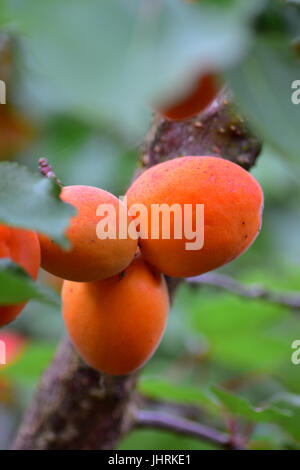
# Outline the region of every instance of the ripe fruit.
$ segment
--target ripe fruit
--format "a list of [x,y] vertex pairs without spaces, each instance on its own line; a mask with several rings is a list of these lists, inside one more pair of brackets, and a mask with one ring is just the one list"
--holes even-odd
[[159,108],[158,111],[166,118],[170,120],[175,120],[175,121],[188,119],[196,115],[205,109],[215,98],[218,92],[219,88],[215,74],[207,74],[205,75],[201,75],[195,83],[193,88],[184,96],[176,102],[174,102],[165,108]]
[[[36,279],[40,263],[40,248],[37,235],[31,231],[0,225],[0,258],[9,258],[19,265],[34,279]],[[23,304],[9,305],[0,305],[0,327],[14,320],[22,310],[27,303],[21,303]]]
[[[127,192],[129,214],[139,216],[139,210],[135,215],[132,211],[132,204],[141,203],[146,205],[149,231],[144,223],[137,224],[141,236],[140,241],[141,250],[146,260],[165,274],[177,277],[186,277],[198,275],[217,268],[235,259],[249,247],[259,233],[263,203],[263,193],[257,181],[243,169],[234,163],[219,157],[182,157],[159,164],[147,170],[136,179]],[[151,214],[154,210],[153,204],[167,204],[169,208],[177,203],[183,219],[174,224],[174,215],[170,223],[170,235],[168,239],[162,236],[163,222],[156,218],[151,226]],[[188,249],[186,244],[192,241],[186,237],[184,222],[189,224],[195,232],[196,225],[196,204],[204,204],[204,246],[200,249]],[[192,217],[184,216],[188,204],[192,204]],[[157,230],[157,240],[152,236],[151,229]],[[175,237],[175,231],[183,233],[181,239]]]
[[[66,233],[72,247],[70,251],[64,251],[50,239],[43,235],[39,235],[41,247],[41,264],[44,269],[54,275],[65,279],[80,282],[85,282],[104,279],[112,276],[122,271],[129,265],[133,258],[137,247],[137,240],[133,239],[126,234],[124,239],[119,238],[119,209],[125,220],[126,230],[131,220],[128,216],[126,207],[114,196],[108,192],[95,187],[85,186],[70,186],[62,188],[61,199],[75,206],[78,212],[76,216],[72,218]],[[100,204],[109,204],[115,209],[116,217],[116,238],[110,238],[102,239],[98,238],[96,230],[101,218],[96,212]]]
[[102,372],[113,375],[125,375],[139,368],[151,357],[158,345],[165,329],[169,305],[169,301],[167,289],[163,276],[147,264],[139,254],[123,275],[115,276],[107,280],[88,283],[78,283],[65,281],[62,289],[63,314],[68,332],[74,344],[84,359],[89,365]]

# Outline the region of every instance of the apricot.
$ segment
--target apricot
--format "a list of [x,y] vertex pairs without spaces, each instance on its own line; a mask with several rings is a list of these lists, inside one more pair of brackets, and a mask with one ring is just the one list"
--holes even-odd
[[[187,156],[175,159],[156,165],[142,173],[133,183],[127,191],[128,212],[135,217],[140,237],[139,242],[144,258],[163,273],[174,277],[186,277],[195,276],[217,268],[235,259],[249,247],[259,233],[263,204],[263,193],[260,186],[253,176],[236,164],[221,158],[208,156],[198,157]],[[164,232],[162,217],[158,219],[154,204],[160,205],[165,204],[169,208],[176,203],[183,220],[177,215],[175,225],[175,211],[170,211],[170,233]],[[134,204],[143,204],[146,209],[146,216],[139,210],[134,213]],[[197,216],[197,204],[204,204],[204,223],[201,222],[201,205]],[[203,228],[204,244],[201,245],[201,227]],[[184,223],[191,228],[186,233]],[[198,240],[199,244],[191,247],[190,243],[194,243]],[[188,209],[192,211],[190,217]]]
[[[124,270],[131,263],[137,248],[137,240],[130,237],[128,233],[128,225],[131,220],[128,216],[126,206],[120,202],[117,198],[108,192],[95,187],[77,185],[64,187],[60,196],[62,200],[76,207],[77,215],[72,218],[66,233],[71,245],[71,250],[65,251],[52,240],[43,234],[39,235],[41,250],[41,262],[42,268],[54,275],[64,279],[80,282],[85,282],[104,279],[112,276]],[[97,224],[106,217],[97,215],[97,210],[100,204],[108,204],[114,208],[116,216],[116,238],[111,237],[103,239],[97,237]],[[127,232],[124,238],[119,237],[119,219],[120,211],[124,218]]]
[[199,77],[190,91],[180,99],[172,103],[166,107],[157,107],[158,110],[161,115],[170,120],[178,121],[188,119],[193,117],[202,111],[215,99],[219,89],[218,80],[214,74],[206,74]]
[[[0,224],[0,258],[9,258],[23,268],[33,279],[37,278],[38,271],[40,264],[40,248],[38,238],[35,232],[7,226]],[[16,318],[26,305],[26,303],[11,305],[0,305],[0,327],[10,322]]]
[[142,257],[138,255],[123,275],[115,276],[105,280],[88,283],[79,283],[64,281],[62,292],[63,315],[67,330],[73,343],[85,361],[91,366],[101,372],[113,375],[125,375],[141,367],[154,353],[165,330],[169,306],[169,299],[166,284],[162,275],[144,261]]

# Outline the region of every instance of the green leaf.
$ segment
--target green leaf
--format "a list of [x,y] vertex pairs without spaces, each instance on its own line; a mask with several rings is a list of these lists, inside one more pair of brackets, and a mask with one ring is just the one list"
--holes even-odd
[[22,385],[25,384],[32,384],[36,382],[52,358],[55,351],[55,345],[44,343],[34,343],[29,345],[19,359],[15,362],[4,367],[0,371],[5,377],[13,381]]
[[42,301],[59,305],[59,296],[52,290],[33,281],[31,277],[18,265],[7,258],[2,258],[0,261],[0,305],[9,305],[24,302],[32,298],[38,299]]
[[195,438],[191,438],[180,435],[176,435],[169,431],[163,431],[147,429],[139,429],[128,434],[120,443],[117,449],[120,450],[155,450],[179,450],[177,449],[186,450],[208,450],[219,448]]
[[286,344],[279,334],[273,334],[272,327],[279,325],[288,315],[287,309],[280,306],[269,304],[263,301],[238,298],[233,294],[221,292],[213,296],[210,289],[201,288],[201,295],[182,285],[177,298],[177,308],[181,310],[180,314],[184,316],[189,324],[191,330],[203,340],[204,336],[211,359],[223,365],[233,367],[237,370],[274,370],[286,355]]
[[213,296],[209,294],[211,290],[201,289],[201,296],[196,292],[192,292],[185,287],[179,291],[179,301],[182,311],[191,313],[186,317],[192,329],[207,340],[211,358],[221,364],[241,370],[270,371],[274,370],[286,356],[286,343],[279,334],[275,334],[272,329],[287,318],[289,312],[286,308],[259,300],[252,300],[239,298],[232,294],[221,292]]
[[292,103],[292,93],[296,91],[292,87],[293,82],[299,78],[299,63],[293,55],[291,46],[287,43],[286,39],[280,36],[279,38],[259,38],[251,54],[246,60],[227,75],[235,94],[235,96],[243,111],[249,118],[266,143],[268,143],[283,156],[297,161],[299,157],[299,131],[298,126],[300,118],[300,104]]
[[38,109],[44,105],[53,109],[70,110],[87,119],[100,120],[119,126],[123,130],[139,133],[144,130],[149,113],[149,103],[155,102],[158,97],[170,97],[186,91],[199,72],[209,68],[216,70],[236,63],[246,51],[250,38],[250,26],[254,14],[262,8],[263,0],[234,0],[225,5],[190,4],[181,0],[167,0],[156,2],[145,0],[122,1],[118,0],[71,0],[64,2],[57,0],[45,0],[41,2],[26,0],[19,2],[7,0],[6,5],[10,18],[9,27],[26,35],[23,51],[27,72],[24,96],[28,96],[28,104],[38,103]]
[[232,394],[228,392],[223,389],[212,386],[211,389],[212,392],[227,410],[231,412],[232,414],[241,416],[251,421],[258,422],[272,422],[276,423],[281,422],[282,418],[286,419],[290,419],[292,413],[288,410],[280,409],[275,406],[267,406],[263,408],[256,408],[251,405],[246,399]]
[[290,414],[290,416],[281,416],[280,421],[281,427],[285,429],[288,433],[292,435],[297,442],[300,443],[300,395],[297,395],[289,393],[283,393],[274,397],[269,403],[277,408],[287,410]]
[[69,245],[66,238],[63,234],[67,229],[70,217],[75,215],[76,211],[74,207],[61,201],[59,197],[61,189],[53,180],[32,173],[25,167],[15,163],[3,162],[0,165],[0,222],[8,225],[30,229],[46,234],[62,246],[67,248]]
[[171,400],[183,403],[192,404],[200,404],[212,406],[212,402],[207,393],[199,388],[187,385],[178,385],[171,382],[165,380],[152,377],[142,377],[139,382],[139,391],[153,398]]

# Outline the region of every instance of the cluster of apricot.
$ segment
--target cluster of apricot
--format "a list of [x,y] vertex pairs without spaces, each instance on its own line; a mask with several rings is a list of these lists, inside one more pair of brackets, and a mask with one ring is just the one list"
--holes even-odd
[[[111,194],[99,188],[87,186],[70,186],[62,188],[61,199],[77,208],[77,214],[71,220],[66,234],[72,248],[66,252],[47,236],[4,226],[0,226],[0,257],[9,257],[22,266],[32,277],[36,277],[41,258],[41,266],[47,271],[64,279],[62,293],[63,315],[67,330],[76,348],[87,363],[101,372],[116,375],[127,374],[142,366],[151,356],[157,347],[165,329],[169,307],[169,297],[164,275],[179,277],[195,276],[219,267],[233,260],[248,248],[258,234],[260,228],[263,200],[263,193],[257,181],[241,167],[225,159],[207,156],[199,157],[183,157],[161,163],[145,171],[132,184],[127,192],[127,206]],[[204,246],[198,250],[187,250],[185,234],[180,239],[175,236],[174,218],[170,220],[170,237],[164,238],[160,227],[156,238],[146,237],[137,215],[131,217],[129,208],[138,203],[147,208],[149,216],[148,226],[151,233],[151,208],[153,204],[166,204],[170,207],[176,204],[180,206],[204,204]],[[117,236],[113,238],[97,237],[97,210],[100,204],[111,204],[127,223],[127,236],[120,237],[117,217]],[[0,307],[0,326],[15,318],[22,309],[23,305]],[[129,225],[134,225],[137,236],[133,238],[129,232]],[[192,222],[194,226],[196,214],[193,209]]]

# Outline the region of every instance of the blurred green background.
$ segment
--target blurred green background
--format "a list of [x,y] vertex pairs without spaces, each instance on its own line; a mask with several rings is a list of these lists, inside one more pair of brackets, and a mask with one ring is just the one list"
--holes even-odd
[[[218,271],[246,284],[258,284],[277,291],[300,291],[300,185],[299,130],[300,106],[291,105],[291,81],[300,79],[299,62],[294,55],[291,44],[300,34],[300,12],[296,2],[203,1],[192,4],[182,1],[153,1],[152,6],[142,1],[40,1],[0,1],[0,14],[3,38],[8,37],[12,44],[13,66],[8,85],[9,103],[31,123],[35,133],[26,146],[9,157],[36,172],[38,157],[47,157],[63,184],[86,184],[98,186],[119,196],[125,193],[137,163],[139,148],[151,119],[150,101],[173,91],[174,95],[189,84],[193,77],[208,66],[218,68],[236,93],[237,102],[264,139],[264,148],[252,172],[264,189],[265,203],[262,231],[255,243],[241,258]],[[256,449],[300,448],[300,367],[291,363],[292,342],[300,338],[300,309],[295,310],[262,300],[245,299],[215,287],[192,287],[185,284],[180,287],[170,313],[166,334],[155,355],[141,372],[140,392],[147,397],[152,408],[161,409],[160,401],[165,400],[173,413],[174,402],[186,404],[188,416],[222,429],[234,418],[243,429],[251,429],[250,446]],[[8,447],[41,374],[51,359],[64,330],[59,307],[31,300],[22,314],[14,323],[2,329],[0,334],[18,334],[21,350],[8,366],[0,368],[0,449]],[[153,430],[140,430],[132,433],[120,443],[120,449],[201,449],[212,447],[200,441]],[[60,282],[41,271],[40,282],[59,291]],[[225,388],[229,395],[223,395],[216,386]],[[259,409],[267,406],[267,413],[262,414]]]

